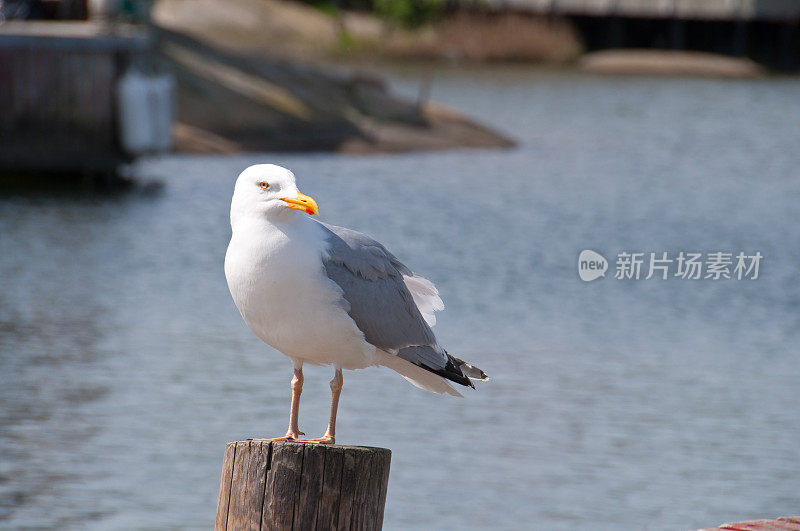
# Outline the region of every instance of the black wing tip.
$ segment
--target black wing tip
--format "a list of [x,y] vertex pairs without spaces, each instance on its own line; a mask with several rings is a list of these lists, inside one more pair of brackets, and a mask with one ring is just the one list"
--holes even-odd
[[429,371],[433,372],[442,377],[448,380],[461,385],[475,389],[475,387],[468,377],[467,377],[459,370],[446,370],[449,368],[435,370],[425,366],[422,367]]
[[458,358],[453,357],[449,353],[445,352],[448,359],[446,366],[442,369],[432,369],[426,366],[424,368],[458,384],[475,389],[475,386],[472,380],[484,381],[489,379],[485,372],[478,368]]

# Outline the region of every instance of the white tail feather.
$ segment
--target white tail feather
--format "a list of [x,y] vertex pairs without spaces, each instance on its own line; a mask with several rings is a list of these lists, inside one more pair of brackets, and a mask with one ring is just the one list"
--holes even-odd
[[417,387],[432,392],[449,394],[458,397],[463,396],[450,386],[444,378],[436,374],[421,368],[403,359],[396,356],[379,350],[377,351],[379,358],[378,363],[383,366],[390,368],[401,374],[404,378]]
[[433,283],[427,279],[418,275],[408,276],[403,275],[403,279],[405,284],[412,296],[414,302],[428,325],[432,327],[436,324],[436,318],[434,312],[444,310],[444,305],[442,300],[439,296],[438,291]]

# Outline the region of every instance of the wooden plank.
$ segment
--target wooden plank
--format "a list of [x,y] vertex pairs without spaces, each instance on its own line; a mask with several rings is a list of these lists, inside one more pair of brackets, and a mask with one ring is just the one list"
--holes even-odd
[[[380,529],[382,525],[391,454],[388,450],[376,448],[366,448],[360,447],[355,464],[356,476],[349,528],[355,530],[371,530]],[[341,525],[338,529],[345,529]]]
[[232,479],[234,467],[236,448],[236,442],[230,442],[226,444],[223,460],[215,524],[215,530],[222,531],[226,531]]
[[316,523],[318,512],[320,507],[319,500],[322,494],[324,477],[325,459],[326,450],[321,445],[305,445],[303,449],[303,458],[299,497],[294,510],[293,530],[317,529]]
[[388,493],[388,484],[390,472],[391,454],[391,450],[385,450],[378,465],[379,470],[376,474],[377,484],[372,487],[379,491],[378,499],[375,507],[376,515],[377,529],[382,529],[386,500]]
[[352,528],[352,523],[354,504],[354,498],[357,487],[358,474],[357,465],[359,460],[357,454],[345,451],[341,476],[340,498],[338,506],[337,530],[348,530]]
[[272,466],[268,474],[265,495],[264,507],[261,521],[263,529],[290,531],[293,527],[294,507],[299,495],[303,462],[303,445],[299,443],[277,442],[273,444]]
[[338,447],[331,447],[325,453],[322,492],[318,502],[316,529],[337,529],[339,510],[339,501],[341,496],[342,480],[342,473],[344,462],[344,452],[342,448]]
[[374,529],[373,512],[371,508],[372,501],[370,487],[374,473],[373,462],[374,453],[367,451],[356,453],[355,470],[356,470],[355,479],[355,487],[353,493],[350,527],[351,530],[364,531]]
[[270,443],[260,441],[241,441],[236,443],[235,457],[230,492],[228,514],[226,528],[238,530],[260,530],[266,476],[269,463]]

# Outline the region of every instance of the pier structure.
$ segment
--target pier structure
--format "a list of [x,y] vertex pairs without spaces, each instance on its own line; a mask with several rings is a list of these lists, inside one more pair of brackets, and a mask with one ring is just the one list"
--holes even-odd
[[152,40],[145,27],[89,21],[60,22],[8,21],[0,25],[0,137],[2,144],[0,151],[0,173],[7,175],[68,173],[80,174],[89,179],[114,179],[118,166],[133,158],[121,145],[117,96],[118,82],[130,65],[145,58],[152,48]]
[[587,51],[617,48],[631,48],[699,51],[749,58],[771,68],[779,70],[800,70],[800,2],[793,0],[485,0],[463,0],[458,4],[466,8],[486,6],[490,9],[564,18],[572,21],[580,34]]

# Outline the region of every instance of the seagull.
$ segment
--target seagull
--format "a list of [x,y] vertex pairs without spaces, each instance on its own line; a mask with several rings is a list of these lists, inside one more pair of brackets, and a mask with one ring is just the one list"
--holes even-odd
[[[288,357],[293,363],[292,392],[289,427],[286,435],[272,440],[334,444],[338,403],[343,384],[342,369],[352,370],[375,366],[384,366],[394,370],[415,386],[433,392],[461,396],[448,382],[475,388],[471,380],[488,380],[486,374],[476,367],[447,353],[439,344],[431,328],[435,323],[434,313],[445,307],[433,283],[411,271],[380,243],[360,232],[324,223],[311,217],[319,212],[314,199],[298,191],[293,172],[277,165],[259,164],[248,168],[239,175],[234,188],[230,216],[232,235],[225,259],[225,274],[232,297],[245,323],[263,341]],[[303,439],[298,426],[299,402],[303,385],[303,367],[304,363],[334,366],[334,376],[330,383],[332,394],[329,423],[325,434],[317,439]]]

